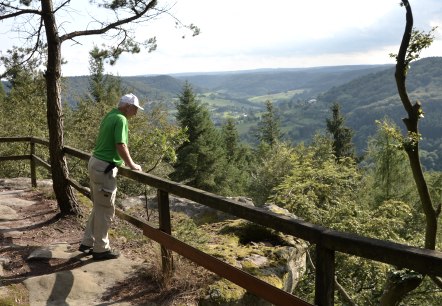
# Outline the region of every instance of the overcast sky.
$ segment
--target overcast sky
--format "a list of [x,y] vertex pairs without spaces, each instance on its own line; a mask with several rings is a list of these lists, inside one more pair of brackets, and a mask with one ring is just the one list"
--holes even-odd
[[[158,49],[151,53],[144,51],[136,55],[128,54],[122,56],[115,66],[106,66],[105,71],[122,76],[150,74],[167,74],[185,72],[231,71],[261,68],[289,68],[363,64],[394,64],[394,60],[389,57],[389,53],[397,53],[402,37],[405,24],[405,9],[399,6],[399,0],[275,0],[271,1],[257,0],[169,0],[159,1],[159,5],[165,3],[171,8],[170,12],[185,24],[195,23],[201,30],[200,36],[192,37],[190,32],[175,26],[175,20],[169,16],[165,15],[137,29],[140,39],[157,36]],[[410,0],[414,17],[414,27],[420,30],[429,31],[432,27],[437,26],[436,39],[432,46],[421,54],[422,57],[435,56],[442,56],[442,0]],[[63,75],[68,76],[89,74],[88,54],[94,43],[100,45],[100,40],[94,39],[79,39],[80,45],[67,42],[63,44],[63,57],[68,63],[63,66]],[[57,22],[67,29],[71,25],[77,27],[88,14],[97,17],[98,11],[94,10],[85,11],[79,7],[87,7],[88,0],[76,0],[74,4],[79,5],[78,13],[74,11]],[[0,22],[0,49],[3,53],[11,44],[15,36],[7,31],[7,24]],[[14,41],[14,45],[19,45],[19,41]]]

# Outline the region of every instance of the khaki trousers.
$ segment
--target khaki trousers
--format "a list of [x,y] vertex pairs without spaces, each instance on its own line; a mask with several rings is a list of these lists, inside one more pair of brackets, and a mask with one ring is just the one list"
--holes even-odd
[[116,177],[118,170],[116,167],[107,173],[103,173],[109,163],[98,159],[94,157],[91,157],[88,164],[88,169],[90,181],[91,195],[93,203],[93,208],[89,217],[81,244],[93,247],[93,252],[104,252],[110,250],[108,231],[114,218],[115,212],[115,202],[117,187]]

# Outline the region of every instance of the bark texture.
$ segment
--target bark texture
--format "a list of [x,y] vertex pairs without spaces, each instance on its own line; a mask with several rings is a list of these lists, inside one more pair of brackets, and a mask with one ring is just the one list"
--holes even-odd
[[74,195],[72,187],[68,183],[69,172],[63,150],[64,143],[63,136],[63,115],[61,101],[60,85],[61,79],[61,44],[58,33],[57,26],[53,9],[52,0],[41,0],[42,8],[42,17],[46,32],[48,55],[48,59],[47,68],[45,74],[47,90],[47,120],[48,124],[50,145],[49,146],[53,184],[54,192],[62,215],[76,214],[80,214],[80,209]]

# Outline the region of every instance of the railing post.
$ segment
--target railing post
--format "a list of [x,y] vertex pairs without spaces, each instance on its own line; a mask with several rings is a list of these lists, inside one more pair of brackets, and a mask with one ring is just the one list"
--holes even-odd
[[316,265],[315,288],[315,305],[322,306],[334,306],[334,292],[335,270],[335,252],[322,246],[318,243],[316,246]]
[[36,169],[35,158],[34,160],[35,152],[35,143],[31,138],[30,143],[31,154],[30,159],[31,177],[31,182],[33,188],[37,187]]
[[[167,234],[171,235],[171,224],[169,204],[169,193],[158,189],[157,194],[158,201],[159,221],[159,229]],[[162,268],[163,274],[167,279],[172,275],[173,269],[173,259],[171,251],[162,246],[161,245]]]

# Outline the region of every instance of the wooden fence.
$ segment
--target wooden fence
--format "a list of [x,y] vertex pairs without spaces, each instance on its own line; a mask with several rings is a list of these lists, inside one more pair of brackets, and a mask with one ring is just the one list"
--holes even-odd
[[[426,275],[442,276],[442,252],[414,247],[337,231],[320,226],[267,211],[257,207],[253,207],[207,192],[144,173],[131,170],[120,166],[118,172],[122,175],[157,189],[159,217],[159,229],[148,222],[140,220],[117,209],[116,215],[143,230],[144,235],[161,244],[163,269],[164,273],[171,273],[171,263],[170,250],[175,252],[242,287],[248,291],[276,305],[312,305],[295,296],[271,285],[247,273],[197,249],[190,246],[172,236],[169,205],[169,194],[188,199],[212,208],[272,229],[307,241],[316,246],[315,271],[315,305],[324,306],[334,305],[335,253],[339,252],[393,265],[398,268],[407,268]],[[0,161],[9,160],[30,160],[32,185],[36,187],[36,165],[42,166],[50,170],[50,165],[35,154],[35,144],[48,146],[49,142],[40,138],[28,137],[8,137],[0,138],[0,142],[30,142],[30,154],[18,156],[0,156]],[[91,156],[87,153],[67,146],[63,148],[65,154],[87,161]],[[69,178],[70,185],[90,198],[89,189],[80,185],[74,180]]]

